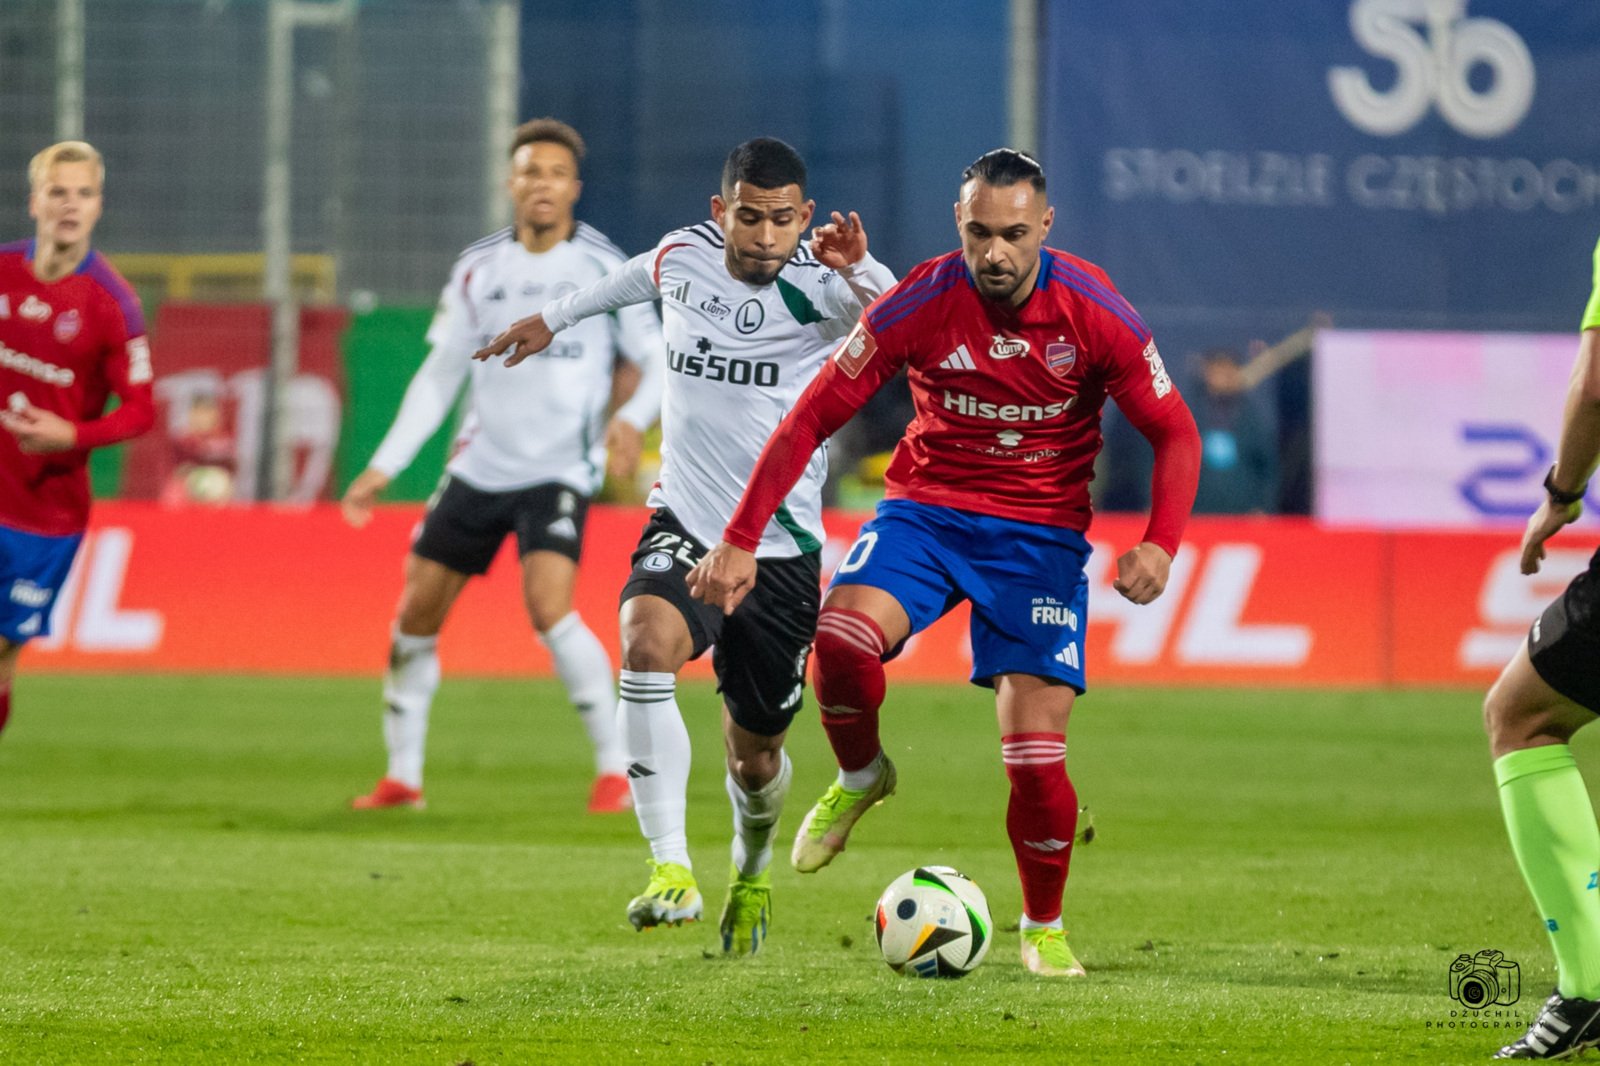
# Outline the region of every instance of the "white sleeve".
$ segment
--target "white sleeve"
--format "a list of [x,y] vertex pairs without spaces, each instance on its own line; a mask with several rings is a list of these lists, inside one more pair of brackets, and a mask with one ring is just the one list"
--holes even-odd
[[838,270],[824,285],[825,311],[830,317],[847,320],[853,325],[864,309],[896,283],[896,278],[891,270],[868,253],[859,261]]
[[440,306],[427,335],[430,351],[408,386],[396,418],[367,466],[393,478],[411,463],[422,446],[441,425],[453,406],[470,369],[471,344],[463,341],[470,313],[456,279],[452,278],[441,299]]
[[643,432],[649,429],[659,418],[665,379],[665,342],[655,310],[642,304],[621,308],[616,314],[614,332],[618,349],[627,359],[641,369],[641,376],[633,395],[616,411],[616,416]]
[[654,277],[654,261],[659,253],[655,249],[629,259],[617,269],[595,282],[548,304],[542,312],[545,323],[554,332],[568,328],[583,319],[660,298],[659,288]]

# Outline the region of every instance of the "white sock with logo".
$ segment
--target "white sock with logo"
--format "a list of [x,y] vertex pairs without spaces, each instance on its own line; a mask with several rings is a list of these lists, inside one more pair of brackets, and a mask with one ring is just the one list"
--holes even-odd
[[779,772],[766,786],[755,792],[745,792],[730,772],[725,778],[725,787],[734,807],[733,823],[732,862],[739,875],[746,877],[754,876],[768,867],[772,856],[772,840],[792,778],[792,763],[786,751],[780,752],[781,764]]
[[618,714],[635,814],[656,862],[674,862],[693,869],[687,850],[686,821],[686,798],[691,760],[690,738],[675,698],[675,675],[671,673],[621,670]]
[[551,655],[558,674],[567,690],[593,745],[597,772],[601,774],[619,774],[625,772],[627,764],[618,729],[616,709],[617,699],[613,686],[611,661],[603,645],[575,610],[565,616],[539,636]]
[[385,741],[389,757],[387,776],[418,790],[422,787],[424,752],[431,703],[440,681],[440,668],[437,652],[437,636],[414,636],[401,633],[397,629],[393,632],[389,667],[384,676],[383,697],[387,706],[383,721]]

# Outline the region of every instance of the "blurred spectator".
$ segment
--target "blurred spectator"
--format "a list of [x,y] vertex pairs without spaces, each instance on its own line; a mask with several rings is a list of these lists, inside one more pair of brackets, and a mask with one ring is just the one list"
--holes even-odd
[[222,505],[232,499],[237,456],[235,436],[225,428],[223,410],[219,397],[211,392],[196,393],[190,400],[181,434],[171,439],[172,471],[161,495],[161,501],[170,507],[191,504]]
[[1219,347],[1201,356],[1200,387],[1188,400],[1202,438],[1202,471],[1194,513],[1225,514],[1264,513],[1274,510],[1277,500],[1277,442],[1272,421],[1259,400],[1250,393],[1239,352]]

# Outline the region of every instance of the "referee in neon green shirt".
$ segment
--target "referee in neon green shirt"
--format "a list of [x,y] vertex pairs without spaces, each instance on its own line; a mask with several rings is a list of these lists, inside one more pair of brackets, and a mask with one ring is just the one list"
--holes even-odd
[[[1548,931],[1558,966],[1558,984],[1527,1032],[1494,1056],[1511,1059],[1563,1059],[1600,1043],[1600,832],[1584,780],[1568,745],[1573,734],[1600,714],[1600,554],[1598,550],[1587,568],[1535,622],[1525,642],[1489,692],[1484,708],[1503,813],[1517,861]],[[1546,497],[1527,525],[1522,542],[1521,569],[1525,575],[1538,572],[1548,538],[1581,515],[1583,498],[1600,457],[1600,245],[1596,246],[1594,288],[1582,321],[1578,356],[1567,395],[1556,462],[1545,478]]]

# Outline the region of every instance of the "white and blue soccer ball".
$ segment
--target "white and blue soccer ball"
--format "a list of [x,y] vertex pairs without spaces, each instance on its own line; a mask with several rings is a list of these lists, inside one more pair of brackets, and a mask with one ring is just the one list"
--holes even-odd
[[978,884],[948,866],[921,866],[896,878],[879,897],[874,920],[877,941],[885,962],[897,973],[919,977],[962,977],[978,966],[988,954],[994,926],[986,899]]

